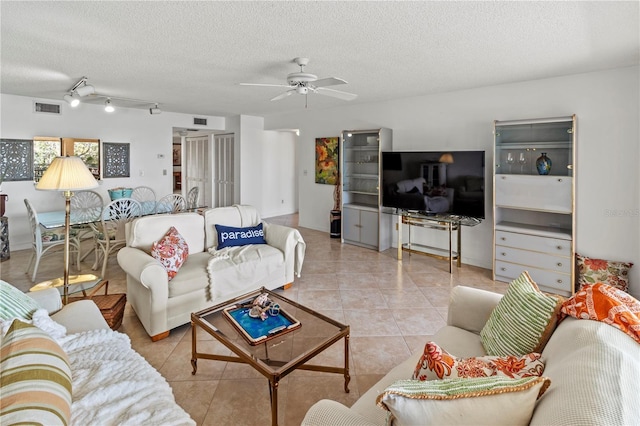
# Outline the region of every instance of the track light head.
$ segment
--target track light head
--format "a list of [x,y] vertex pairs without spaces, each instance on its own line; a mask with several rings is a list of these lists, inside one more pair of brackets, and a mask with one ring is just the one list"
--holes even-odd
[[90,95],[94,93],[95,93],[95,87],[91,85],[87,85],[85,81],[85,84],[76,88],[75,91],[76,92],[78,96],[83,97]]
[[158,108],[158,104],[156,102],[155,107],[149,109],[150,114],[152,115],[156,114],[160,114],[162,112],[161,109]]
[[76,107],[80,104],[80,100],[73,92],[70,94],[68,94],[64,96],[64,100],[72,107]]
[[108,112],[114,112],[115,110],[115,109],[111,103],[111,99],[109,98],[108,97],[105,103],[105,111]]

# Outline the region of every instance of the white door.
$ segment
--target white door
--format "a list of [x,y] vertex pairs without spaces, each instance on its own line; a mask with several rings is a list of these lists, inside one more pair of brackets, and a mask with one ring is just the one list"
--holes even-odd
[[213,207],[221,207],[230,206],[235,203],[234,192],[234,134],[223,134],[219,135],[214,135],[214,168],[213,166],[214,176],[213,182],[214,188],[214,202]]
[[211,176],[209,164],[209,136],[201,136],[199,137],[186,137],[184,140],[184,157],[182,161],[182,169],[183,179],[182,194],[186,197],[190,189],[194,187],[199,187],[199,193],[198,206],[211,206]]

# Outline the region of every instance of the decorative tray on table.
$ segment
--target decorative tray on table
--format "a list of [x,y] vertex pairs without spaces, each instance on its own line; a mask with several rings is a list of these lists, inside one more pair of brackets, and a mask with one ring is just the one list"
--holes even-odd
[[256,315],[256,310],[255,306],[240,305],[233,305],[223,310],[224,315],[250,345],[258,345],[278,336],[292,331],[300,327],[301,323],[296,319],[278,306],[277,309],[267,307],[264,311],[266,315]]

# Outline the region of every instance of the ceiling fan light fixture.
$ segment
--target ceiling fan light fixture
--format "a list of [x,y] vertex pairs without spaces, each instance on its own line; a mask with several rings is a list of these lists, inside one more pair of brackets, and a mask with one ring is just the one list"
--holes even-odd
[[80,100],[73,92],[70,94],[65,95],[63,99],[72,107],[76,107],[80,104]]
[[106,102],[105,100],[105,111],[110,113],[115,111],[115,109],[112,104],[110,98],[107,98]]

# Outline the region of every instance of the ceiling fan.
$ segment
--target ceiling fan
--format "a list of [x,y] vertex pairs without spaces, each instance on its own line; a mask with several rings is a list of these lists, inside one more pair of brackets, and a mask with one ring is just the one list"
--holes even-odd
[[300,67],[300,72],[291,73],[287,75],[287,84],[240,83],[240,85],[251,86],[276,87],[282,87],[290,89],[271,99],[271,101],[275,101],[283,99],[295,93],[305,95],[305,108],[306,106],[306,96],[310,93],[314,93],[337,98],[348,101],[355,99],[358,95],[325,87],[330,86],[344,84],[348,84],[345,80],[334,77],[319,79],[316,75],[304,72],[304,68],[309,62],[308,58],[297,57],[292,60]]

